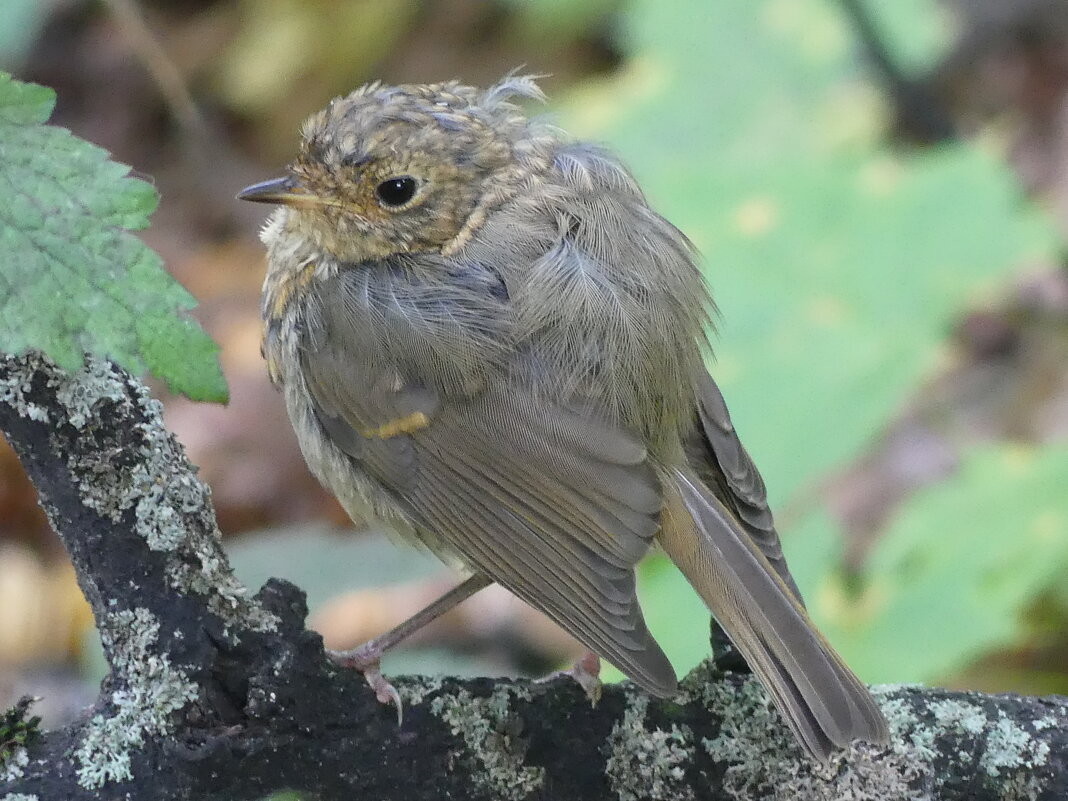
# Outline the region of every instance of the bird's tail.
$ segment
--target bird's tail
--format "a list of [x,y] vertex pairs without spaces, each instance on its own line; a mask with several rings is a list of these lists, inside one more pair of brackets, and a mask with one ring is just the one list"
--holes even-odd
[[869,692],[816,629],[800,603],[726,507],[704,483],[687,471],[677,469],[669,479],[673,487],[663,513],[659,542],[709,608],[769,692],[778,709],[807,752],[825,763],[833,750],[858,739],[879,743],[888,741],[886,721]]

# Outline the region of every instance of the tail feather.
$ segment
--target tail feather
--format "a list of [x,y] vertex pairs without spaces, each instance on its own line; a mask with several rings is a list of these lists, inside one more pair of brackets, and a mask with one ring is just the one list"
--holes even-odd
[[883,743],[889,738],[885,721],[869,692],[815,628],[794,593],[742,529],[732,514],[705,484],[692,475],[676,469],[673,479],[677,496],[666,502],[660,539],[661,545],[694,587],[769,692],[782,715],[805,748],[815,759],[826,761],[834,749],[844,747],[856,739]]

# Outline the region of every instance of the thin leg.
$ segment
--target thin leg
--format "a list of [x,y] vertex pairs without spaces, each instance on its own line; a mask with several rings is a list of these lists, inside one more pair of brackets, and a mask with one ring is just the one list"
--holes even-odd
[[327,651],[327,656],[337,665],[361,671],[381,703],[393,703],[397,708],[398,726],[402,724],[403,716],[402,702],[396,689],[385,679],[380,670],[380,661],[382,654],[493,582],[489,578],[479,575],[473,575],[414,615],[383,634],[355,648],[344,651]]
[[603,686],[599,678],[601,665],[599,656],[591,650],[587,650],[584,655],[577,660],[570,669],[555,672],[537,680],[537,683],[547,682],[563,676],[569,677],[581,686],[594,708],[600,699]]

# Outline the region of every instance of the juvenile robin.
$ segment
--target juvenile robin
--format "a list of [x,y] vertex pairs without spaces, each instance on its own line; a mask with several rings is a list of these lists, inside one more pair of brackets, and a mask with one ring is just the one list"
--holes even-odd
[[635,592],[635,566],[655,544],[677,565],[758,676],[801,745],[818,761],[855,739],[885,742],[888,728],[873,698],[811,623],[785,563],[760,476],[735,433],[722,396],[704,366],[713,304],[685,235],[650,208],[630,173],[614,156],[522,113],[512,99],[543,97],[531,77],[511,76],[485,91],[456,82],[392,87],[373,83],[335,100],[305,123],[299,155],[283,177],[246,188],[239,198],[279,205],[261,233],[269,256],[263,296],[264,352],[271,379],[280,387],[308,466],[355,517],[378,518],[472,576],[422,614],[338,660],[362,668],[383,701],[396,694],[377,670],[380,653],[431,618],[490,583],[498,583],[545,614],[653,696],[667,697],[677,690],[674,669],[647,628]]

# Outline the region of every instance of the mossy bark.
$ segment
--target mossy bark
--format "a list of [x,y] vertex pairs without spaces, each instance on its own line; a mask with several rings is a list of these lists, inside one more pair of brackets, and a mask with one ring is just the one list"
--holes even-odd
[[108,363],[90,359],[80,373],[66,374],[38,356],[0,360],[0,425],[22,460],[56,529],[64,540],[101,629],[111,670],[95,706],[69,728],[45,733],[0,767],[0,801],[133,798],[139,801],[260,799],[277,790],[294,789],[320,799],[620,799],[1000,799],[1062,799],[1068,797],[1068,700],[959,693],[913,687],[875,688],[895,736],[889,748],[857,744],[824,767],[805,761],[758,685],[749,677],[707,664],[688,676],[678,697],[653,701],[626,684],[607,688],[596,709],[570,681],[541,684],[510,680],[394,679],[407,705],[400,729],[393,711],[378,704],[360,676],[337,669],[325,659],[320,637],[304,628],[306,609],[302,591],[273,579],[252,597],[235,581],[222,552],[208,493],[161,421],[159,408],[139,382]]

